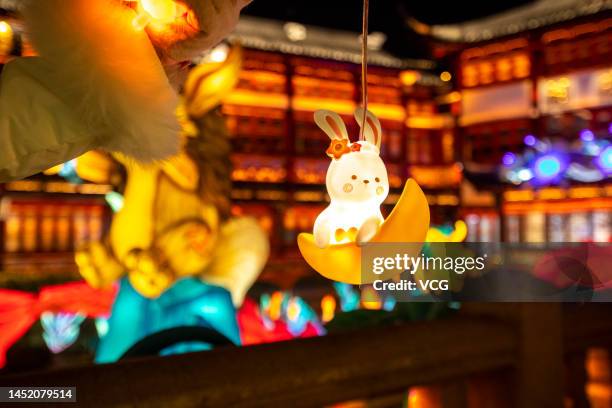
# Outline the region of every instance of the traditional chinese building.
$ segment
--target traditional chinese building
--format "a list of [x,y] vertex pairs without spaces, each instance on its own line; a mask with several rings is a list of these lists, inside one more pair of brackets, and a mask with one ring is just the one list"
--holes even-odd
[[[460,95],[460,102],[456,102],[458,125],[457,132],[468,177],[462,185],[462,213],[469,225],[469,239],[477,241],[583,241],[588,240],[609,241],[612,236],[612,183],[609,177],[577,177],[583,181],[566,181],[533,187],[533,183],[504,184],[494,178],[487,181],[480,177],[469,177],[469,173],[495,175],[505,153],[521,154],[531,137],[574,143],[582,135],[591,139],[609,140],[612,120],[612,20],[607,2],[569,1],[540,1],[491,17],[458,25],[428,27],[430,33],[439,43],[437,53],[448,58],[455,71],[455,86]],[[524,173],[525,180],[534,177]]]

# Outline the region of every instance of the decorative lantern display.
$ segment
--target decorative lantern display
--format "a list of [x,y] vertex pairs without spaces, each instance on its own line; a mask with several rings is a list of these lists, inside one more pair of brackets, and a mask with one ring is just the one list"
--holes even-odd
[[596,138],[591,130],[585,129],[580,132],[580,138],[572,143],[562,140],[538,139],[532,134],[525,136],[524,141],[527,149],[520,155],[509,152],[505,153],[502,158],[501,176],[504,180],[517,185],[529,183],[535,186],[562,184],[567,181],[586,182],[598,182],[610,177],[612,173],[612,142],[605,138]]
[[[374,236],[383,220],[380,208],[389,191],[389,185],[387,171],[380,156],[381,126],[377,118],[369,111],[365,120],[364,139],[351,144],[345,125],[337,113],[322,110],[315,112],[315,122],[332,140],[326,152],[331,159],[326,178],[326,187],[331,200],[330,204],[317,218],[314,225],[314,236],[316,245],[323,249],[330,244],[352,242],[366,242]],[[355,113],[356,121],[361,124],[363,120],[364,110],[360,108]]]
[[[353,284],[371,283],[370,278],[361,274],[361,245],[368,242],[419,243],[425,242],[430,220],[429,208],[425,195],[416,182],[411,179],[405,184],[404,189],[395,207],[385,221],[379,208],[388,195],[389,187],[385,165],[379,154],[382,137],[382,131],[379,121],[372,113],[360,108],[355,112],[355,117],[362,126],[363,139],[350,144],[345,125],[337,114],[324,110],[315,112],[315,122],[332,140],[326,152],[331,159],[326,179],[327,190],[331,200],[330,205],[317,217],[312,234],[303,233],[298,236],[298,246],[303,257],[312,268],[322,275],[335,281]],[[412,245],[408,251],[418,255],[418,245]],[[383,275],[378,279],[386,279],[391,277]]]

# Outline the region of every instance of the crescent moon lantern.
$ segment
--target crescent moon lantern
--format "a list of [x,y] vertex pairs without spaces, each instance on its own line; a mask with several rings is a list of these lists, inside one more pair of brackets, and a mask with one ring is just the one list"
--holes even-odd
[[[427,199],[418,184],[413,179],[409,179],[406,183],[399,199],[391,213],[382,224],[378,232],[369,242],[378,243],[421,243],[425,242],[430,222],[430,214]],[[298,246],[303,257],[310,266],[320,274],[329,279],[350,284],[365,284],[372,283],[373,279],[363,280],[361,269],[361,247],[355,243],[333,244],[324,248],[320,248],[315,244],[313,234],[307,233],[301,233],[298,237]],[[410,250],[415,252],[407,256],[418,256],[421,250],[415,246],[411,246]],[[376,279],[384,279],[389,278],[383,274]]]

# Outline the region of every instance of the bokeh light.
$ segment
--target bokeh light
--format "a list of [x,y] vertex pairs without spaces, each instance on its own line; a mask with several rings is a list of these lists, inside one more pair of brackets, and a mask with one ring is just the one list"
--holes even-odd
[[549,179],[554,178],[559,175],[562,169],[562,162],[560,158],[554,155],[550,154],[549,155],[545,155],[537,159],[534,165],[534,168],[536,176],[541,179]]
[[502,161],[505,166],[512,166],[516,161],[516,156],[515,154],[510,152],[507,152],[503,155],[502,160]]
[[594,134],[591,130],[587,129],[585,129],[580,132],[580,137],[582,141],[588,142],[593,141],[595,138]]
[[601,153],[599,157],[599,164],[604,171],[608,172],[612,172],[612,146],[607,146]]

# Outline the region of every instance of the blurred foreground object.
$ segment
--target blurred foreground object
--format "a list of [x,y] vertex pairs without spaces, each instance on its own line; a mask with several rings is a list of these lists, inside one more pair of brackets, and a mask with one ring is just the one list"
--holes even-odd
[[[179,125],[174,114],[179,100],[172,86],[179,87],[190,60],[217,43],[234,28],[244,2],[230,3],[210,0],[190,1],[176,8],[184,11],[178,15],[184,22],[160,32],[153,26],[141,31],[134,27],[133,21],[137,12],[118,1],[102,0],[76,0],[69,2],[58,0],[26,1],[21,9],[28,31],[38,56],[30,58],[15,58],[4,67],[0,81],[0,182],[26,177],[74,158],[92,149],[103,149],[110,152],[119,152],[143,162],[164,159],[179,151]],[[8,47],[3,33],[2,49]],[[9,31],[4,24],[1,30]]]
[[[183,128],[182,137],[183,147],[180,153],[161,163],[146,165],[138,164],[121,155],[115,155],[115,161],[107,156],[89,154],[78,159],[76,166],[79,176],[91,175],[97,180],[110,180],[113,167],[125,167],[126,177],[122,191],[123,200],[112,222],[108,237],[101,242],[95,242],[77,253],[76,260],[83,277],[95,288],[104,288],[121,279],[121,288],[109,322],[109,333],[101,339],[98,361],[114,361],[135,342],[160,330],[187,325],[211,327],[238,344],[239,338],[234,306],[240,306],[248,289],[256,279],[268,257],[269,245],[265,234],[254,219],[230,217],[231,168],[229,143],[223,117],[214,108],[236,83],[241,64],[241,49],[235,46],[223,62],[206,63],[194,69],[186,84],[183,99],[185,103],[177,112]],[[179,303],[183,312],[176,315]],[[147,324],[152,320],[160,324]],[[104,178],[105,168],[109,176]]]
[[30,293],[4,289],[0,289],[0,368],[4,366],[7,350],[24,335],[38,319],[49,313],[75,314],[90,317],[98,317],[108,315],[116,293],[116,286],[112,285],[104,290],[93,289],[84,282],[73,282],[45,287],[38,293]]

